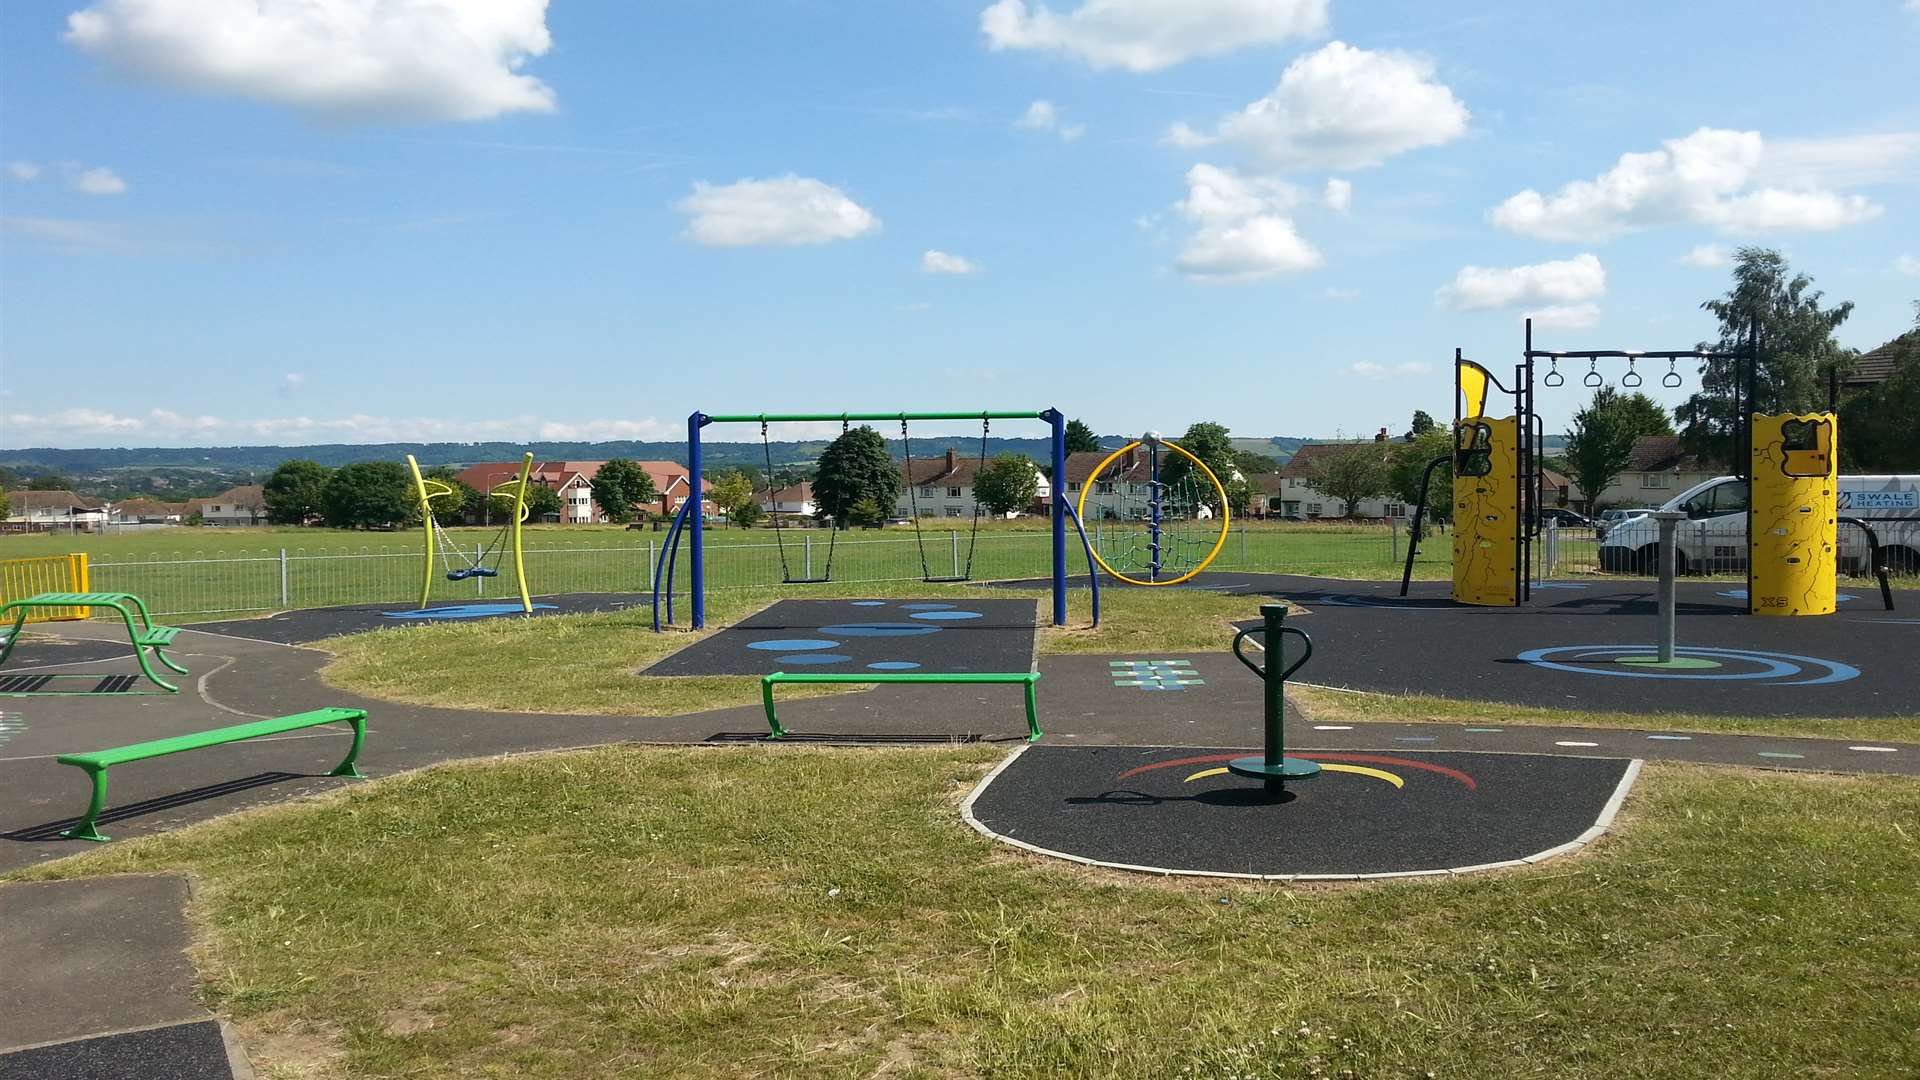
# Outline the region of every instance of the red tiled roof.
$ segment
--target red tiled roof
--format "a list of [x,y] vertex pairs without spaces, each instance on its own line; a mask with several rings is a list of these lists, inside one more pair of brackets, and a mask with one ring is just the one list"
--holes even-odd
[[1372,447],[1385,456],[1401,443],[1391,441],[1361,440],[1362,441],[1304,444],[1298,448],[1291,459],[1282,467],[1278,475],[1285,478],[1309,479],[1319,465],[1321,460],[1329,456],[1363,447]]
[[1873,385],[1886,382],[1896,370],[1900,358],[1904,353],[1920,351],[1920,330],[1914,330],[1900,336],[1864,354],[1857,359],[1851,372],[1845,380],[1845,384],[1850,386]]

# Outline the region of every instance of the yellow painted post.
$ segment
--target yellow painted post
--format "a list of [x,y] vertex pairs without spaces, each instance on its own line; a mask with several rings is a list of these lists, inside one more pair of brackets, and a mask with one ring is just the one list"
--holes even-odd
[[1517,444],[1519,433],[1516,417],[1497,418],[1470,416],[1458,422],[1453,489],[1454,513],[1452,598],[1459,603],[1483,606],[1517,606],[1519,602],[1517,521],[1519,486]]
[[433,579],[436,548],[434,532],[436,525],[426,482],[414,456],[409,453],[406,457],[420,505],[424,541],[423,582],[419,608],[424,609],[428,606]]
[[1774,616],[1825,615],[1837,610],[1837,425],[1834,413],[1752,415],[1749,604],[1750,614]]
[[526,452],[519,478],[514,487],[510,533],[517,585],[524,612],[530,614],[533,610],[526,578],[522,541],[522,524],[529,511],[526,501],[527,489],[534,460],[534,453]]

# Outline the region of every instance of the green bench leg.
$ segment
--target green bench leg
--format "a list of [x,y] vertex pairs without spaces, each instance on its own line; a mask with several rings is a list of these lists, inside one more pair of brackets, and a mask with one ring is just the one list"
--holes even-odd
[[155,657],[159,659],[166,667],[179,674],[185,675],[191,673],[189,669],[179,665],[166,656],[160,646],[153,646],[152,650]]
[[1041,738],[1043,734],[1038,724],[1036,698],[1036,685],[1034,680],[1029,679],[1024,684],[1024,696],[1026,712],[1030,732],[1028,742],[1034,742]]
[[774,680],[763,680],[763,698],[765,714],[769,724],[771,738],[781,738],[787,734],[777,718],[774,700]]
[[326,775],[332,777],[342,777],[364,779],[365,775],[358,771],[355,762],[364,742],[365,720],[357,717],[350,720],[353,731],[353,738],[348,751],[342,762]]
[[98,832],[96,825],[98,817],[103,810],[107,795],[108,785],[107,769],[87,769],[92,783],[92,793],[89,806],[82,818],[75,826],[61,833],[61,837],[98,842],[105,842],[110,838]]
[[[130,641],[134,643],[136,660],[144,675],[149,681],[171,693],[178,693],[178,687],[160,678],[153,669],[147,657],[149,649],[159,655],[158,647],[138,645],[139,634],[132,613],[124,605],[116,603],[108,606],[120,614],[126,627]],[[143,605],[136,597],[135,602],[138,606],[142,625],[150,630],[151,624]],[[186,669],[174,668],[184,674]],[[175,667],[169,662],[168,667]]]

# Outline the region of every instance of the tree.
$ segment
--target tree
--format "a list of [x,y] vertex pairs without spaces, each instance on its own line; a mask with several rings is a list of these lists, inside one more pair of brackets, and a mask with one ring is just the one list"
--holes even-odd
[[1079,419],[1072,419],[1067,423],[1064,435],[1065,449],[1068,454],[1087,452],[1094,452],[1100,449],[1098,437],[1089,426]]
[[1565,457],[1568,473],[1586,497],[1589,508],[1596,507],[1601,493],[1610,487],[1629,463],[1635,440],[1647,435],[1673,435],[1673,427],[1664,409],[1646,395],[1636,392],[1624,395],[1612,385],[1597,388],[1589,405],[1577,413],[1567,434]]
[[73,491],[73,482],[64,475],[56,473],[44,473],[31,476],[26,483],[26,490],[43,491]]
[[730,522],[741,527],[750,527],[760,517],[760,508],[755,499],[755,489],[747,475],[737,469],[723,472],[712,486],[709,497],[717,509],[728,517]]
[[1438,458],[1447,462],[1436,468],[1427,493],[1426,516],[1435,521],[1450,521],[1452,502],[1451,498],[1453,441],[1449,433],[1435,426],[1392,449],[1388,467],[1389,494],[1411,506],[1418,505],[1421,493],[1420,487],[1429,465]]
[[[1812,278],[1792,272],[1779,251],[1744,246],[1735,252],[1734,287],[1724,296],[1701,304],[1720,321],[1719,341],[1702,347],[1728,352],[1747,347],[1749,330],[1758,323],[1762,335],[1753,409],[1760,413],[1803,412],[1826,406],[1826,373],[1849,368],[1854,354],[1836,342],[1832,333],[1848,318],[1854,306],[1850,301],[1822,309],[1823,292],[1811,291]],[[1728,358],[1705,361],[1700,368],[1701,388],[1676,410],[1686,448],[1724,466],[1744,461],[1746,450],[1737,445],[1740,364]]]
[[1914,303],[1915,329],[1892,341],[1893,367],[1886,381],[1869,390],[1853,394],[1841,403],[1839,428],[1842,459],[1847,471],[1902,473],[1920,471],[1920,426],[1914,419],[1920,416],[1920,300]]
[[846,527],[849,512],[861,501],[869,500],[883,509],[879,521],[885,521],[886,509],[896,505],[902,490],[901,472],[889,453],[885,439],[870,426],[863,425],[843,433],[829,444],[819,458],[813,483],[813,491],[821,512],[832,518],[839,527]]
[[10,499],[4,489],[0,489],[0,520],[3,520],[11,514]]
[[1233,454],[1235,467],[1248,476],[1273,473],[1278,471],[1280,467],[1278,460],[1271,456],[1237,449]]
[[327,525],[337,528],[364,528],[397,526],[413,519],[417,510],[410,475],[399,463],[388,461],[351,463],[335,471],[327,481],[322,493],[321,512]]
[[1411,442],[1438,429],[1438,425],[1427,411],[1417,409],[1414,413],[1412,418],[1409,432],[1403,437],[1404,441]]
[[309,520],[320,515],[325,486],[333,470],[314,461],[295,459],[282,462],[263,485],[263,499],[268,520],[272,523],[286,525],[303,525]]
[[[559,493],[543,484],[530,481],[523,500],[527,511],[526,521],[537,522],[549,516],[557,516],[562,512],[563,506]],[[511,503],[504,500],[493,500],[502,509],[510,508]]]
[[1002,453],[976,472],[972,488],[974,499],[986,510],[996,516],[1024,510],[1033,503],[1038,491],[1038,475],[1030,458],[1014,453]]
[[486,496],[458,478],[455,470],[448,466],[439,466],[423,471],[423,478],[447,485],[453,494],[432,501],[437,524],[462,524],[466,520],[489,520]]
[[854,502],[848,509],[846,518],[847,526],[866,528],[874,528],[882,525],[889,515],[890,500],[885,505],[869,495]]
[[592,481],[594,499],[611,522],[624,523],[631,520],[637,508],[657,497],[655,486],[650,476],[633,461],[623,458],[613,458],[602,464]]
[[1360,502],[1388,494],[1391,489],[1387,447],[1374,441],[1342,445],[1317,453],[1306,467],[1307,478],[1313,488],[1343,504],[1342,517],[1352,517]]

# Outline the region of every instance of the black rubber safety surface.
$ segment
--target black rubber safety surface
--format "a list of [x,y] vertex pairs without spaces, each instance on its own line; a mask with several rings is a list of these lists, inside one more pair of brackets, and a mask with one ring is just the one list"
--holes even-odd
[[100,663],[134,655],[121,627],[122,640],[87,640],[32,633],[31,628],[24,632],[22,641],[16,646],[0,673],[10,674],[43,667],[72,665],[75,670],[86,664]]
[[984,599],[968,594],[957,600],[872,599],[784,600],[715,635],[682,649],[640,673],[647,676],[756,675],[777,671],[836,673],[919,673],[1024,672],[1032,669],[1036,610],[1034,600]]
[[[184,629],[283,644],[303,644],[341,635],[402,626],[469,623],[478,619],[535,617],[626,610],[650,605],[649,593],[583,593],[533,597],[536,610],[530,616],[520,609],[517,597],[494,595],[459,601],[435,601],[426,611],[443,613],[443,618],[414,617],[414,603],[402,601],[336,607],[289,610],[263,618],[190,623]],[[191,637],[182,637],[175,648],[190,651]]]
[[1289,782],[1283,801],[1270,801],[1261,784],[1223,772],[1226,762],[1249,751],[1183,747],[1037,746],[1026,749],[977,796],[972,809],[977,821],[1000,836],[1053,852],[1110,864],[1174,871],[1272,876],[1416,873],[1461,869],[1527,858],[1579,839],[1602,815],[1629,768],[1629,760],[1458,752],[1302,752],[1328,770],[1315,778]]
[[208,1020],[83,1039],[0,1055],[0,1080],[225,1080],[233,1076],[218,1022]]

